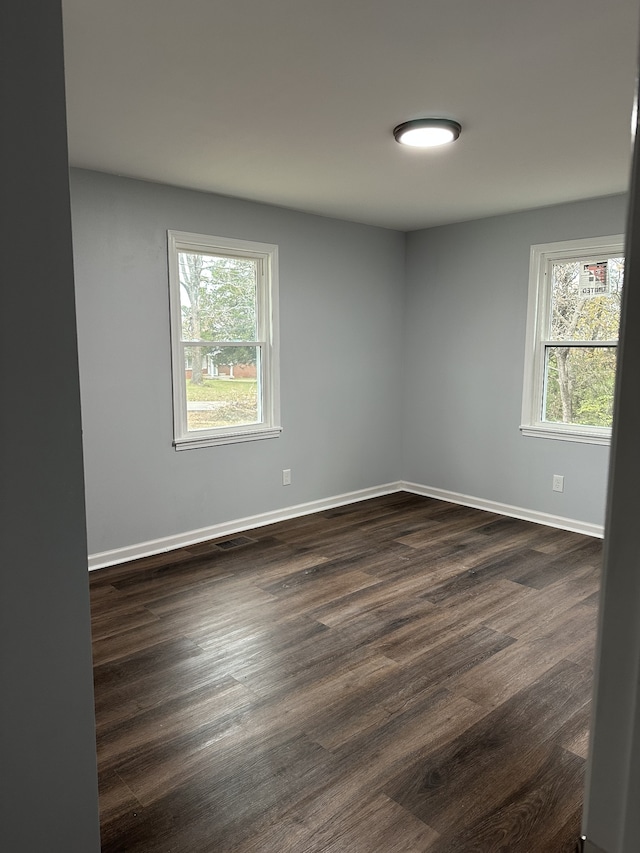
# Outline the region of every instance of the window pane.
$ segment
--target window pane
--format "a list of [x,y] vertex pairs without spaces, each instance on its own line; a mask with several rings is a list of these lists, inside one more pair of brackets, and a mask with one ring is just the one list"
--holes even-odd
[[620,305],[624,273],[624,257],[602,259],[595,258],[552,263],[551,328],[549,340],[618,340]]
[[183,340],[209,340],[252,341],[257,339],[256,318],[257,262],[251,259],[239,258],[194,253],[178,252]]
[[612,426],[613,401],[616,361],[616,347],[546,347],[545,364],[545,391],[543,420],[548,422],[607,427]]
[[262,422],[260,382],[259,347],[224,347],[185,347],[185,366],[188,432],[223,427],[248,425]]

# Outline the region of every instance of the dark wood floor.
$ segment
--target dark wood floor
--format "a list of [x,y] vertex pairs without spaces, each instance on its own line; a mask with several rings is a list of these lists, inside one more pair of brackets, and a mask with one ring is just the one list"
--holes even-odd
[[567,853],[574,850],[580,826],[601,551],[599,540],[404,493],[400,493],[251,531],[229,544],[210,542],[91,574],[103,853],[482,853]]

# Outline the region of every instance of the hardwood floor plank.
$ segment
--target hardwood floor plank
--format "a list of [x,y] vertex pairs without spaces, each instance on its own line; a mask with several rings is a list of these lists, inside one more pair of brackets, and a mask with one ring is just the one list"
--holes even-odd
[[[456,738],[469,729],[486,715],[486,711],[463,697],[457,697],[438,687],[432,687],[401,699],[396,706],[395,711],[378,728],[373,738],[371,731],[362,731],[337,748],[336,754],[347,777],[349,772],[358,776],[358,787],[366,785],[383,791],[384,781],[401,772],[418,754],[429,752]],[[421,820],[426,823],[423,816],[412,812]],[[406,808],[406,804],[393,797],[398,803]]]
[[[471,623],[487,621],[507,604],[519,601],[526,602],[533,592],[531,588],[520,585],[510,580],[501,579],[497,580],[487,580],[480,583],[474,583],[464,590],[448,596],[438,604],[448,612],[452,622]],[[423,596],[427,601],[432,601],[431,593],[427,591]]]
[[[572,800],[580,796],[584,782],[584,762],[557,747],[550,751],[546,761],[515,791],[475,822],[470,824],[462,834],[457,830],[444,832],[432,847],[433,853],[456,853],[463,850],[467,853],[486,853],[508,849],[530,853],[551,853],[572,842],[574,847],[580,830],[580,817],[571,805]],[[561,833],[556,829],[559,823],[562,828]],[[506,838],[510,847],[504,847]]]
[[563,649],[543,640],[533,640],[527,643],[516,642],[489,659],[480,663],[476,668],[468,672],[450,677],[446,682],[447,688],[453,692],[464,696],[477,704],[487,708],[496,708],[528,686],[531,680],[541,677],[564,659]]
[[260,836],[234,848],[233,853],[278,853],[289,850],[305,853],[372,853],[428,853],[438,837],[437,833],[383,795],[377,795],[370,799],[353,803],[351,809],[343,809],[332,815],[329,821],[326,815],[291,813],[268,827],[261,828]]
[[[378,732],[371,729],[374,724],[386,732],[386,724],[394,721],[396,717],[403,715],[406,723],[416,707],[420,707],[425,699],[430,703],[434,687],[454,673],[470,671],[482,661],[497,653],[513,640],[483,629],[479,629],[457,637],[456,642],[446,643],[414,659],[409,666],[396,666],[395,670],[383,671],[384,679],[369,680],[350,697],[342,698],[324,713],[320,721],[314,725],[307,724],[305,729],[315,740],[332,750],[338,749],[367,733],[375,744]],[[473,714],[483,713],[477,708],[473,708]]]
[[[431,615],[436,615],[436,608],[429,602],[418,597],[399,593],[393,579],[380,582],[349,592],[341,597],[316,607],[313,612],[314,619],[326,626],[332,628],[356,624],[362,626],[371,625],[372,627],[391,620],[402,620],[405,624],[411,621],[422,620],[429,611]],[[424,577],[420,581],[424,589]],[[410,589],[415,587],[411,582]]]
[[93,647],[103,853],[541,853],[570,853],[578,834],[588,730],[601,542],[575,534],[407,493],[395,493],[91,573]]
[[262,698],[282,696],[290,699],[292,703],[300,696],[311,697],[315,693],[332,695],[333,690],[341,689],[344,682],[357,682],[361,672],[379,668],[391,669],[398,664],[366,648],[352,649],[340,642],[341,638],[332,632],[325,644],[314,638],[307,649],[307,654],[295,654],[279,660],[275,667],[267,667],[236,669],[232,676]]
[[115,631],[105,631],[93,641],[93,657],[94,665],[99,665],[127,657],[137,651],[141,651],[155,645],[160,645],[168,639],[176,639],[181,636],[180,630],[166,624],[162,621],[154,618],[154,620],[131,627],[126,627],[121,632]]
[[590,705],[586,704],[576,711],[576,714],[562,727],[557,740],[559,746],[585,760],[587,759],[588,753],[590,729]]
[[432,683],[439,682],[446,685],[452,679],[471,672],[515,642],[513,638],[500,634],[485,627],[472,625],[464,628],[459,626],[446,637],[436,644],[430,646],[418,639],[417,649],[407,650],[407,643],[395,644],[392,637],[383,644],[386,656],[400,663],[410,664],[404,667],[405,671],[420,673]]
[[98,785],[99,789],[101,824],[105,825],[114,820],[119,821],[122,815],[129,813],[137,817],[137,813],[143,811],[143,806],[119,775],[114,771],[101,771],[98,776]]
[[[128,603],[118,602],[111,600],[101,614],[95,611],[92,620],[92,632],[95,640],[106,639],[118,634],[123,630],[139,628],[159,621],[157,616],[146,607]],[[113,619],[116,611],[119,615],[117,622]]]
[[[171,850],[162,836],[171,828],[171,836],[180,835],[183,850],[224,850],[252,834],[252,824],[283,801],[293,803],[326,775],[326,763],[331,757],[319,746],[311,742],[302,735],[294,734],[284,738],[267,738],[260,741],[259,749],[227,750],[224,761],[205,761],[183,781],[188,784],[176,784],[145,808],[145,818],[150,845],[144,836],[135,838],[126,849],[134,853],[145,853],[149,850]],[[125,839],[113,826],[115,846],[125,840],[129,843],[129,830],[125,828]],[[163,830],[161,837],[157,840],[154,825],[157,821]],[[129,785],[136,785],[135,779],[129,781],[125,775]]]
[[514,801],[519,786],[538,772],[547,761],[554,747],[554,736],[589,698],[580,669],[572,664],[561,662],[548,672],[492,711],[454,740],[416,762],[408,769],[403,771],[384,789],[385,793],[442,834],[455,825],[461,834],[505,800]]
[[[486,616],[484,624],[498,631],[519,639],[525,636],[541,635],[554,620],[562,621],[571,609],[584,601],[582,594],[579,590],[570,589],[561,582],[547,587],[542,590],[532,590],[528,596],[521,596],[515,601],[506,601],[503,606]],[[584,635],[588,637],[588,631]]]
[[147,708],[162,704],[172,698],[180,690],[179,685],[186,680],[195,689],[202,685],[211,683],[211,666],[196,644],[184,637],[170,639],[123,658],[94,666],[94,684],[96,715],[100,725],[121,722]]
[[219,683],[209,684],[202,688],[187,691],[168,702],[142,710],[134,717],[115,723],[100,724],[97,730],[97,753],[102,767],[121,769],[124,765],[124,761],[130,753],[135,753],[136,759],[150,751],[167,752],[172,740],[192,742],[196,745],[210,734],[210,728],[217,730],[239,711],[251,708],[255,702],[255,697],[234,679],[228,678]]
[[377,583],[377,579],[359,571],[347,571],[333,575],[328,583],[323,582],[324,575],[307,580],[295,581],[290,583],[286,581],[276,584],[269,584],[266,591],[270,592],[288,603],[289,607],[301,610],[310,611],[325,604],[335,601],[345,595]]

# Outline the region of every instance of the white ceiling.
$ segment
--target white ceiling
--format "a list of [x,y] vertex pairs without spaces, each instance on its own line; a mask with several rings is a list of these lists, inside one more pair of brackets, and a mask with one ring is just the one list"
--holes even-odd
[[[325,215],[406,230],[625,191],[628,179],[639,9],[635,0],[174,0],[63,0],[70,156],[76,166],[261,201]],[[424,152],[400,148],[390,134],[396,123],[426,115],[454,118],[463,123],[462,137],[451,147]]]

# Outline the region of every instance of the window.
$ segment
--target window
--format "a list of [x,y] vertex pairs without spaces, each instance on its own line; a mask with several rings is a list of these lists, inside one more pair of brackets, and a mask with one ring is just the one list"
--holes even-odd
[[595,443],[609,443],[611,431],[620,309],[624,272],[624,242],[621,236],[531,246],[531,258],[522,421],[521,430],[526,435]]
[[275,437],[280,434],[277,334],[277,245],[168,231],[174,421],[174,446],[179,450],[203,446]]

